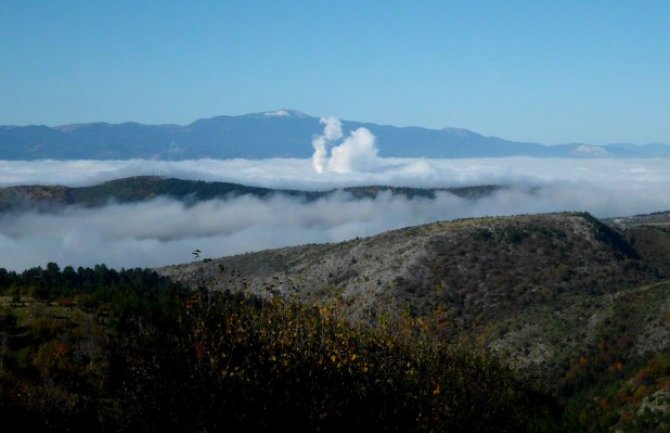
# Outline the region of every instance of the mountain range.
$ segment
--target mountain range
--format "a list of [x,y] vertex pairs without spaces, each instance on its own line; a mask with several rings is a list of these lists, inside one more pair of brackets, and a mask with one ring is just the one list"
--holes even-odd
[[[200,119],[186,125],[167,124],[161,125],[149,125],[132,122],[113,124],[101,122],[65,125],[52,127],[41,125],[17,126],[0,126],[0,160],[67,159],[118,159],[149,158],[166,160],[246,158],[253,159],[278,157],[307,158],[313,153],[311,142],[315,135],[322,134],[323,126],[317,118],[292,109],[235,116],[222,116]],[[376,136],[380,157],[408,157],[453,158],[527,156],[540,157],[588,158],[601,157],[670,157],[670,146],[662,144],[612,144],[603,146],[575,143],[548,146],[536,143],[510,141],[501,138],[484,136],[470,130],[455,128],[433,129],[418,127],[400,127],[353,121],[342,121],[344,134],[362,127],[369,129]]]

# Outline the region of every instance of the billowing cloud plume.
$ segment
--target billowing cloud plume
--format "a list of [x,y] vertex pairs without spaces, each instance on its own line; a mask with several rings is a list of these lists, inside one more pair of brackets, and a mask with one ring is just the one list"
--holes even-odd
[[379,166],[378,150],[375,144],[375,137],[367,128],[358,128],[350,133],[350,134],[342,143],[331,150],[332,155],[328,163],[328,168],[334,172],[339,173],[346,173],[372,171],[376,170]]
[[320,123],[325,125],[323,134],[315,137],[312,142],[314,149],[314,153],[312,158],[312,162],[314,169],[317,173],[322,173],[326,167],[328,156],[328,152],[327,145],[332,142],[341,138],[343,134],[342,133],[341,121],[334,117],[320,118]]
[[[333,117],[321,118],[320,123],[325,125],[323,134],[315,137],[312,142],[314,149],[312,163],[315,171],[320,174],[327,170],[335,173],[346,174],[354,172],[362,172],[378,170],[381,164],[381,160],[378,156],[378,150],[375,137],[368,129],[362,127],[355,130],[338,145],[332,145],[343,137],[341,121]],[[330,150],[330,157],[328,146],[332,146]]]

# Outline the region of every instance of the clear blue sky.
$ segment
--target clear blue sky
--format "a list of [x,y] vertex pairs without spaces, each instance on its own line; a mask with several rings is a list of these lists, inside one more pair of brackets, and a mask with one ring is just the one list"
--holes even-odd
[[226,114],[233,115],[288,107],[314,115],[335,115],[345,119],[431,127],[465,127],[487,135],[552,144],[562,142],[670,142],[670,1],[355,1],[122,1],[20,0],[0,2],[0,124],[60,124],[91,121],[161,123],[187,123],[198,118]]

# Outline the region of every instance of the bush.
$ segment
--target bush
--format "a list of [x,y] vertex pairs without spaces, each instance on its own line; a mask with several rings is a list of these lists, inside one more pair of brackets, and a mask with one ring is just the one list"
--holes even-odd
[[330,305],[301,306],[276,298],[268,302],[237,294],[203,292],[185,302],[179,335],[158,328],[136,332],[119,347],[119,357],[128,352],[136,353],[115,372],[122,379],[119,383],[129,397],[129,423],[147,423],[159,430],[173,426],[186,430],[207,430],[224,425],[231,431],[337,431],[365,429],[384,432],[461,431],[523,432],[531,430],[548,412],[529,398],[529,391],[512,377],[512,373],[495,360],[482,353],[435,343],[423,338],[412,320],[382,323],[378,328],[353,327],[339,317],[338,309]]

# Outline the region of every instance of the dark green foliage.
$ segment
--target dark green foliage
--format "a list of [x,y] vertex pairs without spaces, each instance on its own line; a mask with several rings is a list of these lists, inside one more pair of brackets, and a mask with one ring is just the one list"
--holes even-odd
[[[419,280],[412,285],[404,281],[396,286],[405,292],[414,295],[428,292],[432,294],[431,303],[451,306],[467,326],[477,326],[485,322],[494,322],[509,314],[532,306],[553,302],[565,295],[576,292],[599,295],[643,283],[658,281],[658,275],[620,234],[587,214],[567,213],[543,216],[522,216],[496,219],[461,221],[465,228],[440,232],[430,238],[430,254],[421,260],[430,271],[429,276]],[[575,227],[591,231],[587,234],[574,231]],[[431,289],[437,286],[447,288],[437,293]]]
[[166,326],[129,334],[122,341],[118,384],[130,398],[126,412],[131,418],[128,423],[148,423],[145,428],[160,431],[177,425],[180,430],[207,430],[225,427],[226,431],[320,431],[335,432],[360,429],[385,432],[440,431],[527,431],[548,418],[548,408],[531,399],[526,389],[515,381],[510,371],[486,356],[468,350],[431,344],[407,336],[405,327],[389,329],[356,329],[337,318],[337,312],[329,306],[307,308],[276,299],[268,302],[241,295],[203,292],[188,301],[179,325],[166,332]]
[[488,229],[477,229],[473,234],[473,239],[484,242],[493,240],[494,236],[492,231]]
[[[655,289],[658,299],[631,292],[626,301],[616,304],[612,320],[598,324],[599,341],[570,362],[552,394],[518,378],[504,363],[471,343],[443,343],[436,332],[444,325],[409,309],[397,317],[378,315],[373,326],[353,325],[347,319],[346,303],[337,295],[331,301],[300,304],[278,297],[264,299],[240,293],[200,290],[190,293],[147,269],[113,270],[103,265],[76,270],[51,263],[19,274],[0,272],[9,280],[0,312],[0,417],[35,431],[128,431],[333,432],[365,430],[379,432],[605,432],[615,428],[627,432],[658,431],[668,416],[653,408],[640,412],[645,403],[663,397],[670,387],[670,351],[634,357],[632,332],[647,310],[642,301],[658,305],[666,286],[660,283]],[[557,232],[530,231],[527,239],[561,238]],[[19,287],[25,295],[21,304],[9,304],[8,297]],[[34,296],[42,290],[47,294],[39,303]],[[495,236],[510,237],[505,230],[497,230]]]
[[624,230],[624,236],[628,241],[640,254],[644,256],[645,260],[663,276],[670,277],[670,227],[656,226],[636,226]]
[[240,294],[201,291],[190,294],[149,270],[110,270],[103,266],[74,270],[50,264],[44,269],[38,267],[16,276],[13,284],[35,293],[45,288],[50,302],[37,302],[31,297],[25,307],[9,307],[0,317],[3,332],[7,335],[0,380],[0,415],[37,431],[167,431],[296,432],[361,430],[388,432],[438,431],[509,432],[535,431],[552,424],[552,402],[543,394],[544,401],[494,358],[464,347],[443,345],[428,338],[424,322],[409,317],[379,323],[379,327],[354,327],[344,320],[338,303],[301,305],[277,298],[266,300]]
[[8,272],[5,268],[0,268],[0,293],[1,293],[6,289],[10,287],[14,282],[16,278],[16,273],[12,272]]
[[583,213],[582,216],[592,223],[594,234],[596,239],[610,245],[621,258],[639,259],[641,257],[638,253],[624,238],[620,233],[601,222],[588,213]]

